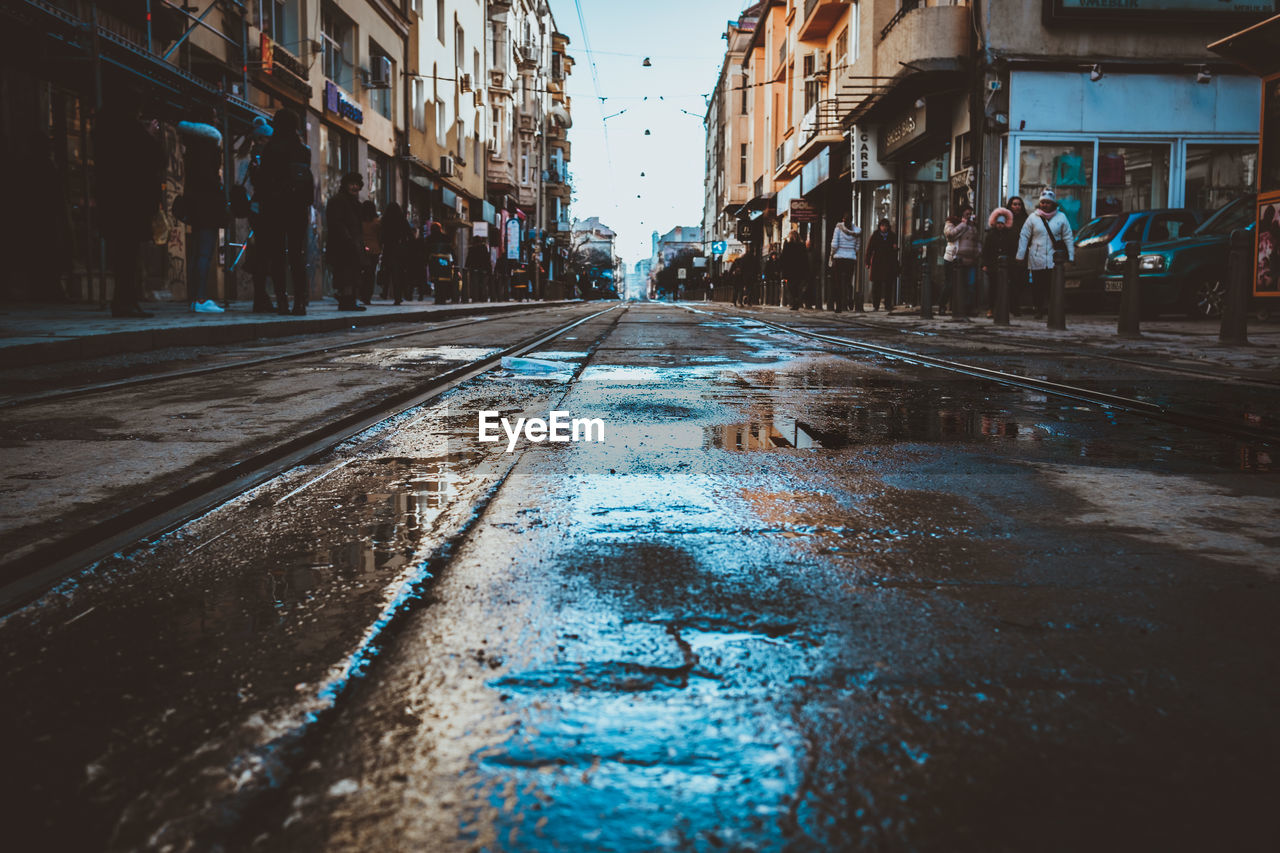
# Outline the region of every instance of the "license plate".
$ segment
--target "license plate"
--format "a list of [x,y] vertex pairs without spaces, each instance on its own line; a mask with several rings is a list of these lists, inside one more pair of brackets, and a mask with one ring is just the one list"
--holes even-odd
[[1107,281],[1105,284],[1105,290],[1108,292],[1121,292],[1123,287],[1123,279],[1118,281]]
[[1081,279],[1065,279],[1065,289],[1079,289],[1081,286]]

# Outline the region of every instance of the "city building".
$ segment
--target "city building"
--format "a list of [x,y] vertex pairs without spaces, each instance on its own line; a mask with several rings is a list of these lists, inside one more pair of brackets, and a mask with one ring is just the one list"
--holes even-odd
[[[740,60],[748,89],[747,164],[752,183],[750,198],[736,210],[739,234],[759,253],[797,227],[808,240],[824,295],[827,246],[835,223],[848,212],[865,231],[886,218],[903,237],[906,259],[898,301],[913,299],[920,266],[912,261],[937,239],[947,214],[966,203],[983,213],[1017,193],[1033,204],[1043,189],[1055,189],[1069,219],[1077,228],[1098,214],[1119,210],[1171,206],[1216,207],[1255,184],[1260,82],[1211,53],[1205,45],[1273,12],[1276,4],[1186,0],[1161,11],[1067,0],[968,2],[964,0],[766,0],[745,10],[757,18]],[[727,135],[724,98],[716,98],[708,115],[707,224],[724,240],[720,187],[734,187],[741,168],[721,153]],[[737,56],[740,48],[730,39],[725,61]]]

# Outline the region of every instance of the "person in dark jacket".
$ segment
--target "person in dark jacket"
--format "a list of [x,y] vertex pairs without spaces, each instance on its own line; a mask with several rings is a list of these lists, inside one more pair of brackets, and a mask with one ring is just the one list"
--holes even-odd
[[[1012,313],[1017,314],[1021,305],[1026,301],[1030,291],[1030,274],[1026,261],[1011,257],[1010,266],[1009,290]],[[1005,206],[1012,213],[1011,231],[1020,235],[1029,213],[1022,198],[1018,196],[1011,196]]]
[[[1009,291],[1011,303],[1016,295],[1014,273],[1020,232],[1013,229],[1014,214],[1007,208],[997,207],[990,214],[988,220],[989,228],[984,237],[982,248],[982,268],[987,280],[987,291],[990,295],[989,304],[994,304],[996,293],[997,273],[1001,255],[1007,259]],[[987,310],[987,316],[992,316],[992,310]]]
[[191,310],[201,313],[221,313],[224,309],[208,296],[210,276],[213,268],[219,230],[225,227],[227,218],[226,198],[222,180],[222,134],[215,126],[216,114],[212,106],[200,105],[196,112],[196,120],[179,122],[177,128],[185,147],[184,180],[180,217],[190,228],[188,279],[188,293]]
[[363,177],[356,171],[343,176],[338,190],[330,199],[326,207],[326,222],[327,232],[325,254],[331,273],[340,311],[364,311],[365,307],[357,303],[356,298],[364,255],[363,221],[359,196],[364,184]]
[[425,241],[425,248],[430,279],[437,304],[450,302],[454,299],[456,289],[453,283],[454,258],[450,241],[441,224],[433,221]]
[[360,302],[366,305],[371,304],[376,284],[377,271],[382,255],[382,248],[380,234],[380,219],[375,201],[365,200],[361,205],[362,232],[364,251],[361,268],[361,278],[358,295]]
[[151,237],[152,220],[160,209],[163,199],[164,149],[155,137],[158,127],[153,121],[150,133],[140,122],[138,106],[131,95],[124,94],[98,116],[94,126],[94,152],[96,187],[95,220],[105,241],[108,262],[114,274],[115,285],[111,305],[112,317],[151,317],[138,304],[141,295],[138,274],[141,244]]
[[388,205],[381,218],[380,229],[383,268],[386,272],[391,285],[390,289],[395,306],[403,303],[409,273],[412,230],[399,203],[392,202]]
[[808,251],[798,229],[793,229],[783,244],[780,261],[781,275],[787,282],[791,298],[791,310],[797,310],[805,303],[811,277]]
[[[311,151],[300,138],[300,123],[296,113],[288,109],[280,109],[273,117],[271,138],[262,151],[260,163],[254,174],[255,198],[259,205],[258,226],[262,247],[268,258],[268,264],[277,299],[277,314],[305,315],[308,298],[306,256],[315,184],[311,168]],[[291,278],[294,303],[290,312],[286,288],[286,268]]]
[[[894,290],[900,270],[898,238],[888,219],[881,219],[876,229],[869,238],[866,249],[866,264],[871,285],[871,297],[874,310],[879,310],[882,295],[887,312],[894,309]],[[856,306],[855,310],[861,310],[861,306]]]
[[468,281],[467,296],[471,302],[489,301],[489,285],[493,270],[488,242],[484,237],[473,236],[468,246],[465,268],[468,272]]

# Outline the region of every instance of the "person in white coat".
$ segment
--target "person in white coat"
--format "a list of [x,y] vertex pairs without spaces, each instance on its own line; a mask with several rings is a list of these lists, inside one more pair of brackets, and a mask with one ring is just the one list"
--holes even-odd
[[1041,193],[1037,208],[1024,223],[1019,237],[1017,260],[1026,260],[1031,275],[1033,304],[1036,318],[1043,316],[1053,269],[1058,265],[1074,261],[1074,237],[1068,218],[1059,210],[1054,190],[1046,189]]
[[[861,228],[852,224],[852,214],[846,214],[834,229],[831,245],[829,264],[833,271],[834,295],[832,302],[832,310],[837,313],[844,310],[849,296],[849,292],[857,267],[856,263],[861,234]],[[863,307],[861,289],[855,295],[855,309],[861,311]]]

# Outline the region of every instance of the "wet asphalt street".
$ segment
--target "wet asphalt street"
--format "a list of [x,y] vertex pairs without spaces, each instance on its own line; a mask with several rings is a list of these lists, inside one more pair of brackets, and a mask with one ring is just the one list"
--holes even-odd
[[[6,819],[23,849],[324,850],[1275,850],[1280,703],[1280,493],[1272,447],[815,342],[763,326],[762,317],[1192,408],[1275,427],[1275,387],[1031,350],[999,352],[948,339],[906,341],[829,316],[635,304],[597,316],[531,355],[564,366],[551,374],[493,370],[140,548],[107,560],[0,622],[0,750],[6,757]],[[535,417],[556,409],[605,422],[603,443],[493,445],[475,440],[478,411]]]

